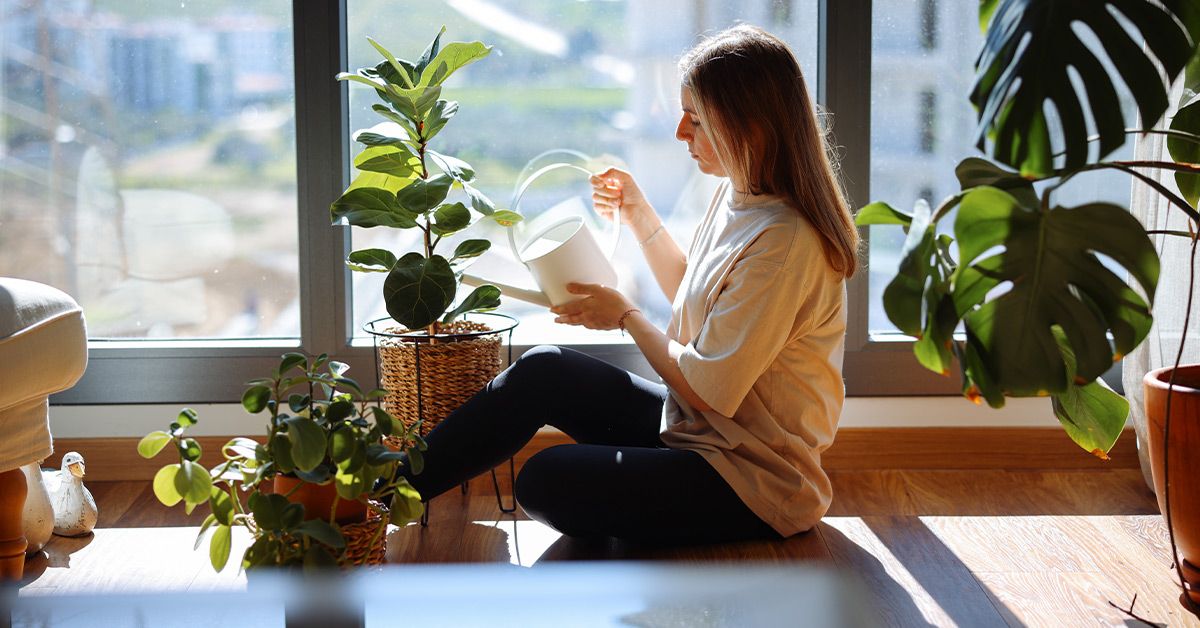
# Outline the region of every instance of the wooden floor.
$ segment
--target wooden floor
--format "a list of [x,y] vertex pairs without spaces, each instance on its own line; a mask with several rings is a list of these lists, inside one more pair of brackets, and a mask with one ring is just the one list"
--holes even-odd
[[[685,549],[646,549],[613,542],[579,542],[521,516],[500,514],[488,485],[476,481],[466,497],[455,491],[434,500],[429,528],[411,525],[388,534],[390,562],[498,562],[530,566],[558,560],[785,561],[836,567],[864,583],[885,625],[899,626],[1073,626],[1144,625],[1109,605],[1109,601],[1127,608],[1136,595],[1134,613],[1157,624],[1175,626],[1200,625],[1179,606],[1165,529],[1153,497],[1134,468],[1099,471],[834,471],[835,500],[828,516],[815,530],[781,542],[744,543]],[[101,512],[95,535],[76,540],[56,537],[43,553],[29,562],[20,595],[156,589],[218,590],[244,587],[244,577],[233,568],[213,574],[204,550],[193,552],[192,541],[200,518],[158,505],[147,482],[111,482],[90,485]],[[245,536],[235,538],[235,556],[245,547]]]

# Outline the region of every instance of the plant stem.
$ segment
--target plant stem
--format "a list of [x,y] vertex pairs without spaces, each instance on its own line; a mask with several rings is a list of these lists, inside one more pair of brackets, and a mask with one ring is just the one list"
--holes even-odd
[[[1103,169],[1116,169],[1127,173],[1142,181],[1167,199],[1182,211],[1193,221],[1200,222],[1200,213],[1183,199],[1168,189],[1163,184],[1144,174],[1133,169],[1137,167],[1161,168],[1200,174],[1200,166],[1189,164],[1177,164],[1172,162],[1138,161],[1123,161],[1119,162],[1100,162],[1081,167],[1070,172],[1060,171],[1039,181],[1057,176],[1062,178],[1046,191],[1053,191],[1064,184],[1072,177],[1080,172]],[[1174,168],[1173,166],[1185,166],[1188,168]]]

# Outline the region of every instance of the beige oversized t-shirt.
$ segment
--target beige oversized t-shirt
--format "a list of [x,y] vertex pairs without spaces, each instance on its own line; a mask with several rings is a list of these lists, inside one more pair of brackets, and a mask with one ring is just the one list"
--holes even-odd
[[820,455],[833,441],[844,398],[844,385],[841,373],[846,322],[844,278],[827,264],[817,233],[801,215],[777,197],[740,195],[726,183],[719,188],[689,250],[687,269],[674,302],[667,332],[685,380],[713,410],[700,413],[673,391],[664,407],[663,442],[673,448],[698,451],[714,467],[752,511],[785,537],[812,528],[827,510],[831,500],[831,485],[820,465]]

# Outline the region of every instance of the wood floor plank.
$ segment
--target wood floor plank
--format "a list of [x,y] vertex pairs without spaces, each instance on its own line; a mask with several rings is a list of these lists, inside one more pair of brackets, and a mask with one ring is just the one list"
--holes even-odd
[[[555,561],[630,560],[701,562],[771,562],[831,564],[864,582],[880,615],[880,626],[1122,625],[1127,618],[1107,602],[1126,603],[1137,593],[1139,615],[1174,626],[1200,626],[1178,606],[1163,523],[1137,469],[1110,468],[1101,470],[880,470],[831,472],[835,496],[829,515],[812,531],[781,542],[741,543],[685,548],[646,548],[610,540],[584,540],[565,537],[520,512],[501,514],[487,473],[473,481],[468,496],[454,490],[433,501],[429,528],[414,524],[388,532],[388,560],[397,563],[496,562],[530,567]],[[29,562],[21,595],[47,595],[151,588],[202,591],[244,588],[244,574],[238,574],[237,559],[249,538],[237,530],[230,568],[216,574],[209,564],[206,546],[191,550],[202,515],[160,505],[147,482],[90,483],[102,515],[94,536],[80,539],[54,538],[43,555]]]

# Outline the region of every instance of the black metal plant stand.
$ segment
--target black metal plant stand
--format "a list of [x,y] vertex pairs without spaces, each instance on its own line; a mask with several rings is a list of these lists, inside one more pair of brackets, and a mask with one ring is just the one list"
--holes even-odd
[[[381,388],[381,367],[378,338],[383,337],[397,338],[402,342],[409,342],[413,344],[414,354],[418,419],[423,425],[424,419],[422,396],[420,346],[428,340],[423,331],[400,333],[395,333],[382,330],[378,326],[393,321],[389,316],[366,322],[362,328],[371,335],[376,366],[376,388]],[[478,337],[495,334],[507,334],[507,350],[506,365],[512,365],[512,332],[519,323],[517,319],[509,315],[493,312],[467,314],[463,317],[466,321],[481,317],[499,318],[506,321],[501,327],[484,331],[453,334],[455,339]],[[504,505],[495,468],[493,466],[491,473],[497,504],[501,512],[507,514],[516,512],[515,496],[510,507]],[[428,525],[430,501],[423,499],[424,509],[420,522],[423,528]],[[515,484],[515,469],[514,460],[510,456],[508,463],[511,483]],[[469,481],[464,481],[461,485],[462,494],[467,495]]]

